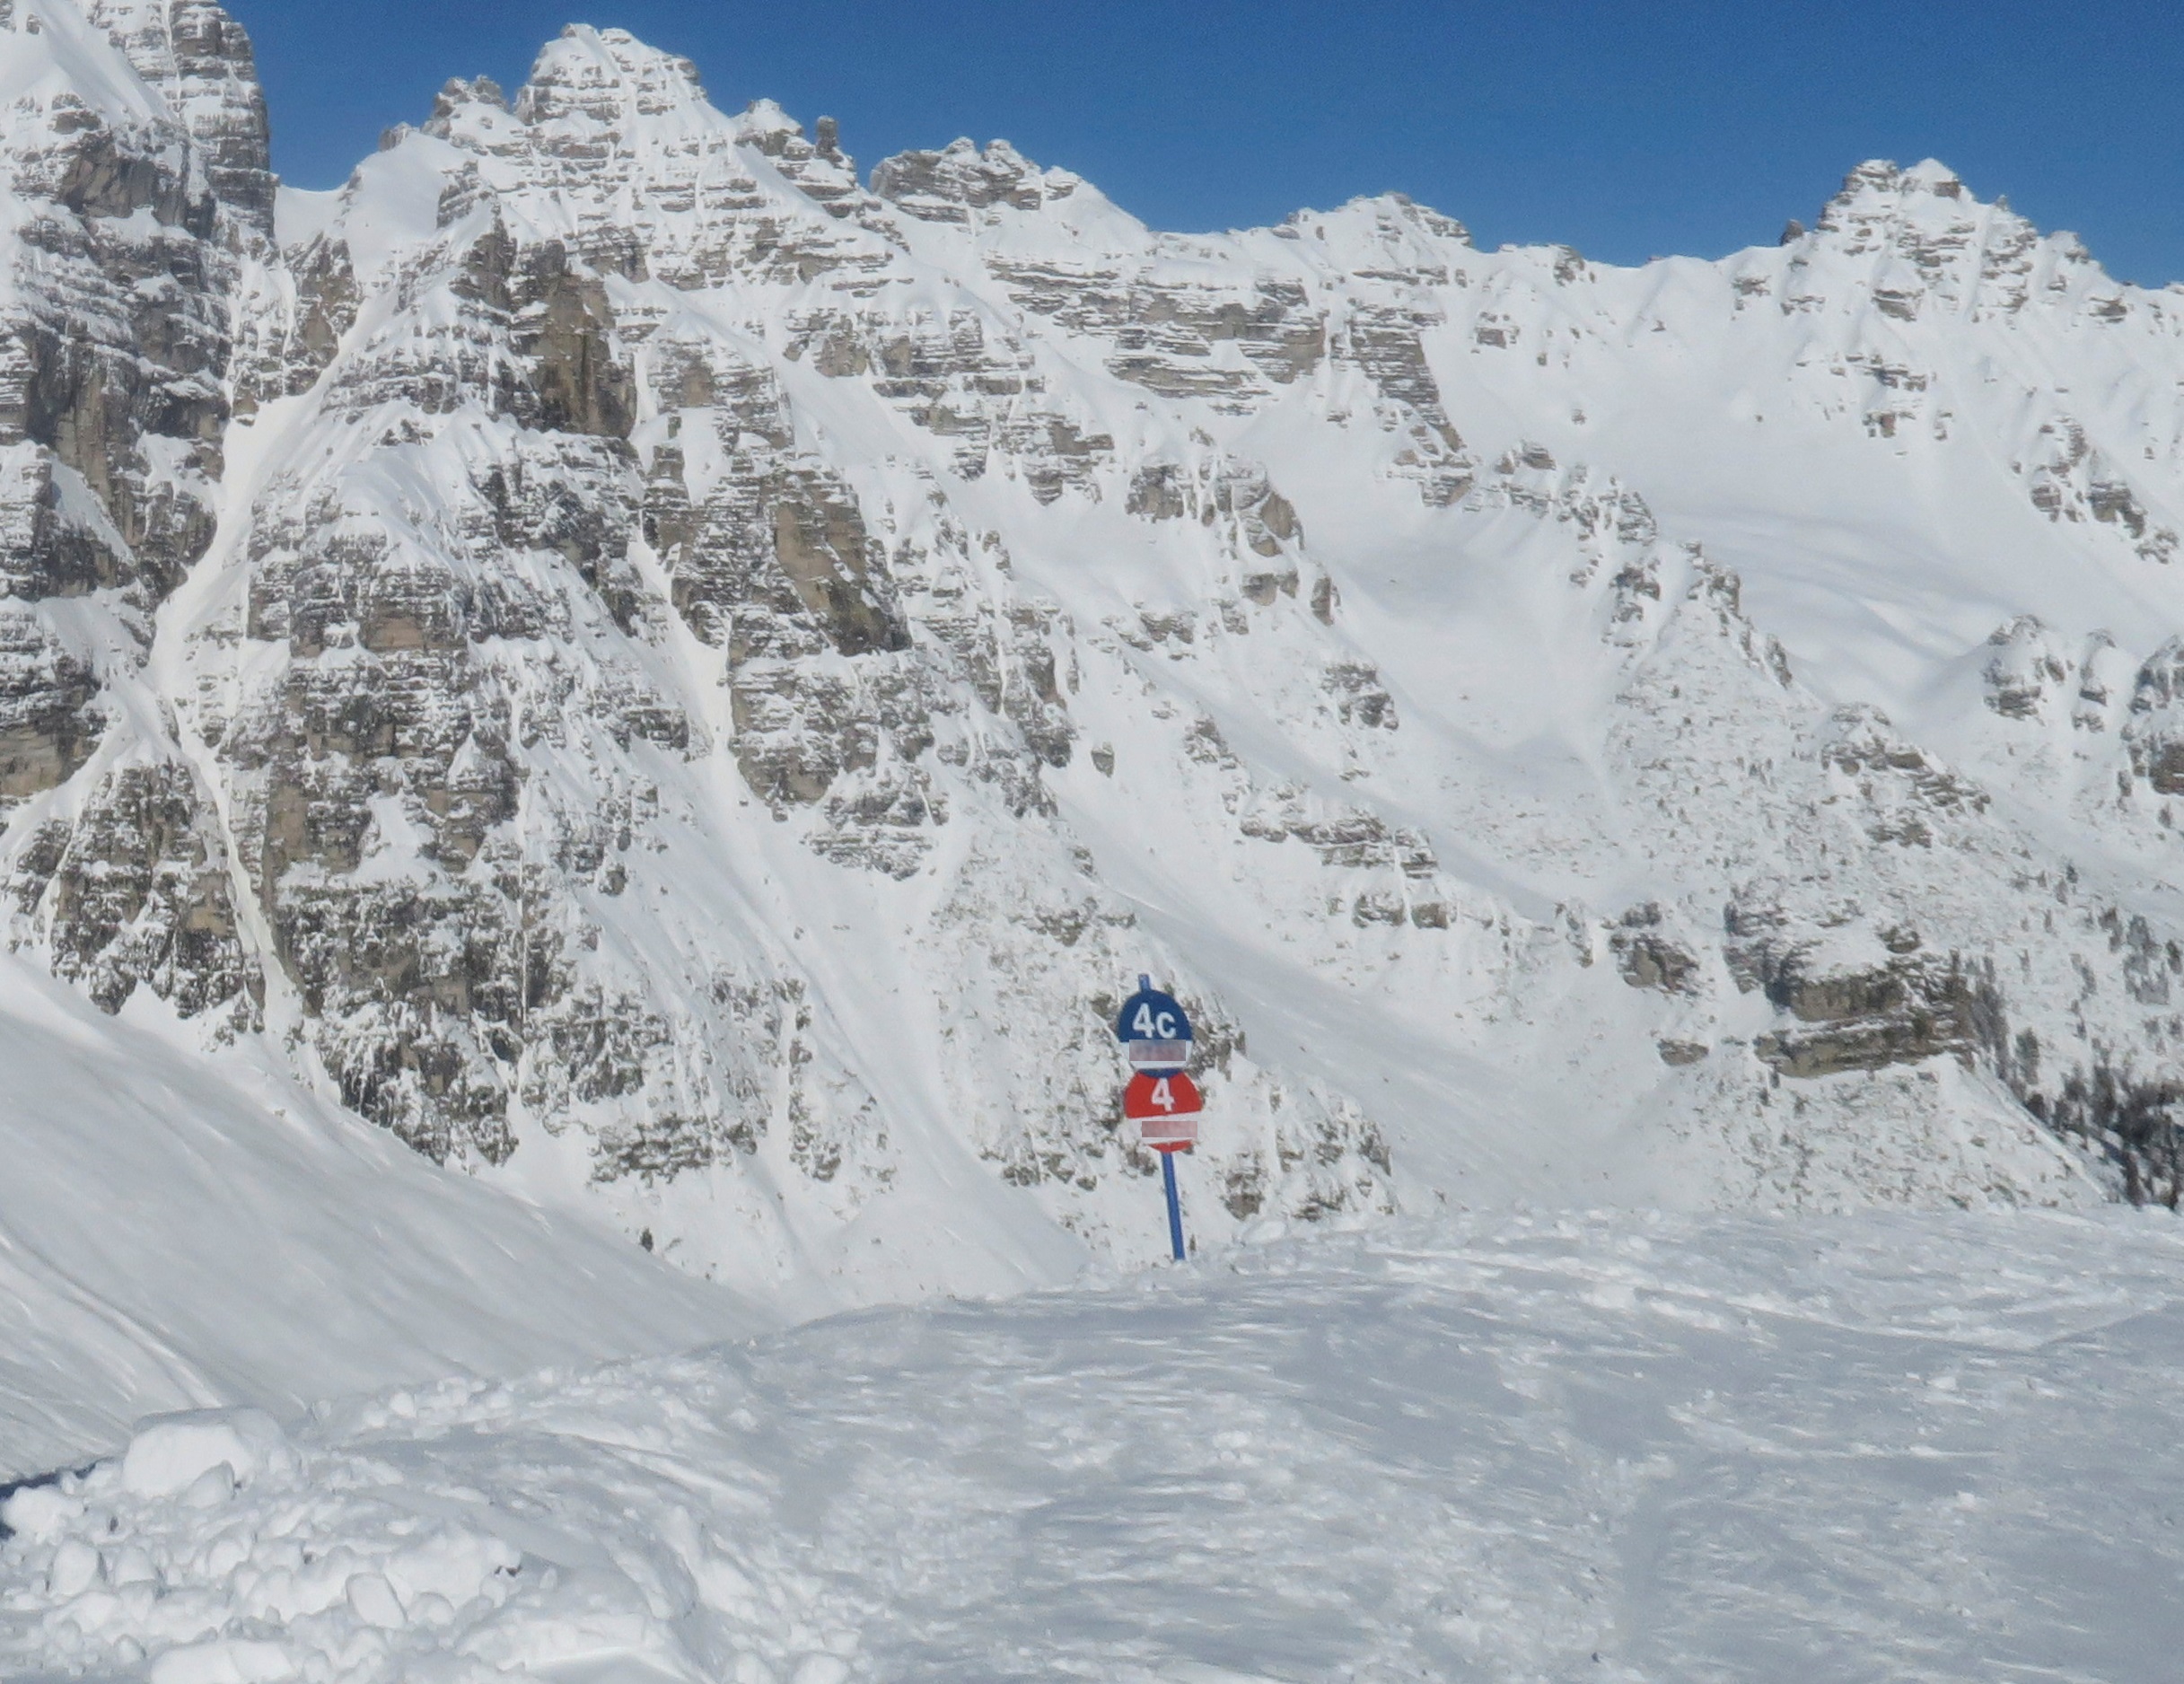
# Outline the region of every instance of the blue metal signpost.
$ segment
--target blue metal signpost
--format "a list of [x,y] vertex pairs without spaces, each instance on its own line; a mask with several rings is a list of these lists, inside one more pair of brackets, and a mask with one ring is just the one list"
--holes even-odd
[[1167,1210],[1174,1261],[1184,1262],[1186,1255],[1174,1162],[1176,1153],[1163,1151],[1161,1154]]

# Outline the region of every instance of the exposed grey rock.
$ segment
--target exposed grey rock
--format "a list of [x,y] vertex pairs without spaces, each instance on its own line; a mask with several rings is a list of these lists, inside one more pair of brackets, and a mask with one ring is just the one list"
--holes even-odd
[[1625,913],[1610,934],[1610,943],[1625,981],[1631,987],[1671,994],[1696,993],[1700,963],[1697,954],[1664,930],[1664,911],[1657,903],[1647,902]]
[[120,46],[141,77],[163,94],[192,141],[192,177],[232,218],[240,232],[263,240],[272,234],[276,180],[269,168],[269,125],[251,43],[242,27],[213,0],[90,0],[86,13]]
[[0,815],[19,800],[61,785],[86,762],[105,724],[93,701],[99,686],[89,664],[66,648],[35,611],[19,601],[0,601]]
[[2134,771],[2161,794],[2184,794],[2184,636],[2168,640],[2145,664],[2138,674],[2130,703],[2130,721],[2125,732]]
[[959,138],[941,152],[907,152],[881,161],[873,171],[872,192],[922,220],[962,223],[971,211],[1003,202],[1023,210],[1038,210],[1050,197],[1066,197],[1074,189],[1074,178],[1058,174],[1055,180],[1024,159],[1004,140],[990,141],[982,151],[969,138]]
[[1983,670],[1988,707],[2010,719],[2038,717],[2054,705],[2073,676],[2071,665],[2036,617],[2021,617],[1996,630],[1987,641],[1995,651]]
[[1767,1033],[1753,1044],[1758,1057],[1787,1075],[1806,1078],[1923,1061],[1943,1054],[1970,1055],[1974,1043],[1971,988],[1960,971],[1929,961],[1906,961],[1871,970],[1811,976],[1793,954],[1776,972],[1768,985],[1769,996],[1797,1018],[1800,1027]]
[[17,908],[48,926],[54,973],[76,983],[105,1011],[118,1012],[138,986],[148,987],[186,1018],[221,1013],[229,1030],[254,1027],[264,987],[239,941],[222,838],[189,768],[171,763],[120,766],[99,783],[73,824],[58,827],[24,864],[15,887]]

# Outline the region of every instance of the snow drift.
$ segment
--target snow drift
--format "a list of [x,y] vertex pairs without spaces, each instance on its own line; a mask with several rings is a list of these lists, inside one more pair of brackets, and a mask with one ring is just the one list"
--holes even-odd
[[141,1671],[152,1680],[614,1678],[804,1684],[887,1680],[1092,1678],[1174,1684],[1473,1677],[1656,1680],[1801,1678],[2153,1680],[2169,1676],[2180,1636],[2173,1432],[2184,1259],[2167,1217],[1918,1214],[1824,1218],[1491,1217],[1247,1249],[1214,1266],[981,1306],[865,1311],[718,1351],[500,1386],[464,1380],[324,1408],[272,1449],[282,1460],[233,1482],[220,1461],[176,1495],[132,1489],[131,1467],[177,1424],[149,1423],[123,1457],[10,1500],[0,1557],[0,1671]]

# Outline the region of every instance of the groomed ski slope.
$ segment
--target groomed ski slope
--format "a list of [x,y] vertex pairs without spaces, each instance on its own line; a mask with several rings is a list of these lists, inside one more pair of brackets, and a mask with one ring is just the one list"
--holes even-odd
[[11,1500],[0,1557],[0,1674],[148,1678],[155,1684],[289,1680],[2166,1680],[2184,1649],[2182,1463],[2173,1410],[2184,1377],[2184,1235],[2166,1215],[2111,1213],[1812,1217],[1459,1216],[1367,1234],[1272,1237],[1215,1260],[997,1303],[865,1311],[694,1355],[495,1384],[463,1381],[320,1408],[287,1435],[250,1416],[140,1432],[126,1459]]

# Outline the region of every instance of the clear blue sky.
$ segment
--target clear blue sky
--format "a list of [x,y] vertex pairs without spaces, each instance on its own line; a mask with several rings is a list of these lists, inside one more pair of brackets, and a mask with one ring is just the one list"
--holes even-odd
[[274,108],[276,166],[301,187],[335,186],[389,123],[422,120],[448,75],[485,74],[518,86],[539,44],[571,20],[620,27],[696,59],[715,101],[730,110],[769,95],[805,122],[830,113],[863,168],[898,149],[1004,136],[1039,162],[1074,168],[1156,226],[1189,230],[1254,224],[1366,192],[1397,189],[1463,219],[1482,244],[1554,240],[1618,263],[1671,252],[1711,256],[1776,237],[1785,218],[1810,220],[1848,168],[1866,157],[1942,157],[1984,198],[2001,193],[2045,228],[2074,228],[2115,274],[2152,285],[2184,277],[2184,0],[1691,0],[1686,4],[1552,0],[1232,4],[1170,0],[882,0],[751,4],[733,0],[227,0],[256,36]]

